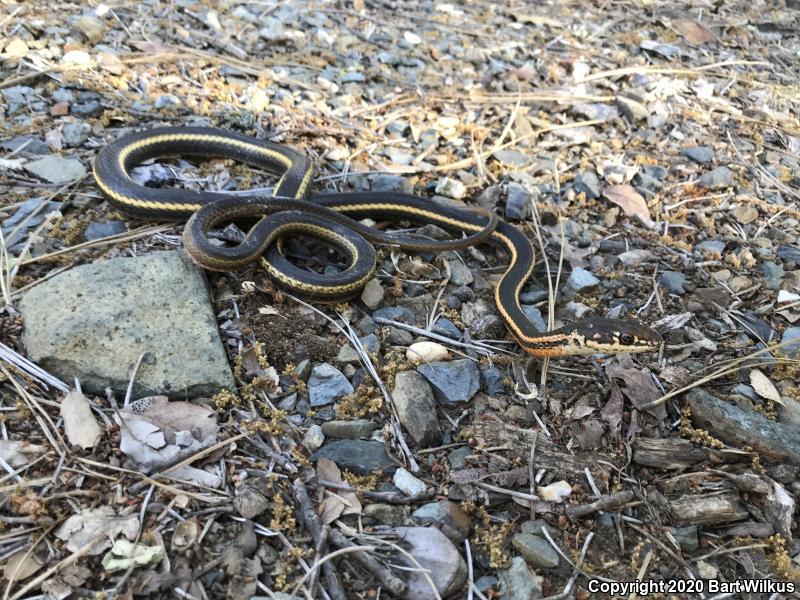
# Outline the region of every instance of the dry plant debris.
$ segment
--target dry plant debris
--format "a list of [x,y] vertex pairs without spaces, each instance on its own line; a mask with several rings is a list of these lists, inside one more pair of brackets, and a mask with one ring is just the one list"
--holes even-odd
[[[334,2],[128,2],[52,4],[36,1],[0,3],[0,465],[0,546],[4,598],[375,598],[379,597],[590,598],[590,580],[800,581],[796,509],[800,485],[800,122],[800,4],[751,2],[522,3],[358,0]],[[26,358],[20,300],[28,290],[77,266],[116,257],[136,258],[180,246],[181,223],[144,223],[114,212],[91,180],[91,162],[103,145],[137,128],[190,124],[218,126],[296,147],[315,159],[319,190],[397,190],[496,211],[528,234],[539,254],[536,280],[522,290],[523,310],[541,328],[593,314],[641,318],[661,330],[666,344],[658,355],[557,360],[528,368],[505,330],[490,293],[505,259],[492,248],[413,256],[380,247],[377,274],[356,300],[336,307],[314,307],[275,289],[258,268],[209,276],[214,312],[237,386],[210,397],[157,397],[83,393],[79,381],[62,381]],[[274,178],[228,161],[183,157],[138,166],[131,175],[143,185],[226,191],[271,188]],[[323,245],[287,239],[284,251],[299,265],[335,273],[342,260]],[[223,244],[241,239],[242,231],[234,225],[213,233]],[[122,361],[144,370],[152,359],[145,352]],[[411,232],[436,239],[448,234],[428,225]]]

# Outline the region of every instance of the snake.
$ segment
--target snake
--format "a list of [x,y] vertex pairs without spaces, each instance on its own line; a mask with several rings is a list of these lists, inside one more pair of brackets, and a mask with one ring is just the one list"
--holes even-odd
[[[555,357],[601,353],[612,354],[658,350],[662,342],[660,334],[637,319],[596,317],[580,320],[551,331],[539,332],[520,305],[520,291],[533,274],[536,259],[532,243],[519,229],[496,216],[493,211],[483,212],[404,193],[390,191],[311,193],[314,167],[310,157],[290,147],[238,133],[209,127],[165,127],[128,133],[103,147],[92,164],[96,184],[112,206],[137,219],[186,220],[182,243],[189,257],[204,270],[230,272],[259,260],[273,282],[303,297],[324,302],[343,301],[357,296],[376,272],[375,244],[412,251],[435,252],[462,250],[484,242],[501,246],[509,255],[508,265],[494,289],[495,303],[510,333],[526,353],[536,357]],[[167,156],[187,156],[231,159],[266,171],[280,178],[272,190],[233,192],[148,187],[133,181],[130,170],[146,161]],[[347,264],[336,274],[319,273],[299,267],[286,256],[284,241],[294,234],[316,239],[340,252]],[[429,240],[384,231],[367,223],[381,221],[436,225],[450,233],[462,236],[447,240]],[[230,222],[249,226],[241,242],[227,246],[210,237],[212,230]]]

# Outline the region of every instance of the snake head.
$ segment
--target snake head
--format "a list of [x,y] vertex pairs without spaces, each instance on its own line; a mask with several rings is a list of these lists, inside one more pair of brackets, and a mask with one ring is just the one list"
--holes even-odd
[[611,353],[610,354],[654,351],[658,349],[663,341],[660,334],[646,325],[638,321],[631,319],[592,318],[569,325],[563,329],[568,331],[574,342],[575,354]]

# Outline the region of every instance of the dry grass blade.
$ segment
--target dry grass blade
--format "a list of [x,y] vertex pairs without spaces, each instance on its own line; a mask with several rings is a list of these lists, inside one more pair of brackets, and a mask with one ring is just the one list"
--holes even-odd
[[4,344],[0,341],[0,360],[1,360],[16,368],[21,370],[41,383],[45,388],[49,386],[65,393],[69,391],[69,387],[63,382],[40,367]]
[[[797,342],[791,339],[753,352],[744,356],[726,361],[724,366],[718,368],[708,375],[704,376],[697,380],[680,388],[673,390],[650,402],[639,407],[639,411],[645,411],[664,403],[668,400],[684,393],[689,390],[724,376],[738,371],[741,364],[751,359],[766,353],[769,353],[783,346]],[[757,363],[750,365],[751,367],[770,365],[775,363],[771,361],[769,362]],[[776,360],[787,362],[796,362],[791,359],[779,359]]]
[[155,226],[147,226],[134,230],[81,243],[49,253],[23,260],[18,263],[19,267],[32,264],[45,260],[71,253],[79,250],[99,247],[107,245],[132,241],[170,229],[174,225],[159,225]]
[[[773,65],[770,62],[746,60],[729,60],[709,64],[693,68],[675,68],[652,66],[640,66],[617,68],[588,75],[577,80],[576,83],[585,83],[598,80],[642,73],[657,74],[680,75],[692,75],[704,73],[719,68],[733,66],[750,66],[769,67]],[[726,78],[731,74],[725,74]]]

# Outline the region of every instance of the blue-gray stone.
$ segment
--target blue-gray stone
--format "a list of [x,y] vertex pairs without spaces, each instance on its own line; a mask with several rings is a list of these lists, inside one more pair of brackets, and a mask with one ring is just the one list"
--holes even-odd
[[781,342],[782,343],[781,350],[785,353],[796,357],[800,357],[800,327],[790,327],[784,331]]
[[545,332],[547,329],[547,325],[542,315],[541,311],[538,307],[530,305],[521,305],[522,311],[538,332]]
[[475,585],[478,590],[485,595],[487,595],[491,589],[496,589],[499,583],[499,581],[497,577],[489,575],[484,575],[479,578],[475,581]]
[[421,523],[432,524],[439,529],[453,542],[460,545],[469,534],[471,523],[471,519],[460,505],[449,500],[441,500],[422,505],[412,513],[412,518]]
[[732,172],[726,166],[722,166],[702,175],[697,182],[698,186],[711,190],[716,190],[728,188],[732,183]]
[[520,533],[513,536],[512,540],[512,544],[517,551],[523,556],[527,563],[535,567],[546,568],[554,568],[558,567],[559,561],[559,555],[553,548],[548,541],[541,537],[535,535],[524,533]]
[[572,111],[576,114],[581,115],[590,120],[599,120],[606,121],[618,117],[619,113],[618,109],[615,106],[601,103],[581,103],[573,106]]
[[72,103],[75,97],[72,91],[63,87],[56,90],[51,94],[51,98],[54,102],[59,103]]
[[685,291],[686,277],[682,273],[673,271],[665,271],[659,277],[658,282],[666,288],[669,293],[679,296],[685,294],[686,290]]
[[541,578],[527,566],[525,559],[519,556],[512,557],[511,566],[506,569],[498,571],[498,575],[500,582],[500,598],[511,600],[534,600],[541,597],[542,593],[541,582]]
[[343,83],[358,83],[363,82],[367,79],[364,73],[359,71],[350,71],[345,74],[341,78]]
[[410,194],[414,193],[413,186],[408,178],[397,175],[383,174],[374,176],[371,180],[371,191],[380,192],[396,192]]
[[528,166],[531,162],[531,157],[521,151],[505,149],[496,151],[491,155],[502,164],[507,166],[518,167],[523,167]]
[[159,187],[165,184],[172,183],[175,178],[172,171],[159,163],[139,166],[131,169],[130,174],[132,180],[139,185],[147,187]]
[[543,287],[533,284],[520,293],[520,303],[533,304],[548,297],[548,291]]
[[414,155],[407,151],[396,147],[387,147],[384,153],[394,165],[406,166],[410,165],[414,158]]
[[584,193],[587,199],[594,199],[599,198],[602,192],[602,185],[599,179],[595,173],[591,171],[584,171],[575,177],[573,181],[573,187],[577,193]]
[[384,64],[393,65],[398,65],[401,61],[401,57],[397,53],[388,51],[380,51],[376,56],[378,61]]
[[780,289],[784,273],[784,267],[771,261],[768,261],[761,264],[761,269],[764,279],[764,284],[767,289],[775,290]]
[[66,124],[62,129],[62,134],[67,147],[78,147],[82,145],[87,141],[92,130],[92,127],[88,124],[82,121],[76,121]]
[[528,218],[531,212],[530,195],[525,187],[517,183],[509,183],[507,189],[507,197],[505,209],[505,215],[506,219],[515,220],[520,220]]
[[589,290],[598,286],[600,282],[599,279],[586,269],[580,268],[575,268],[572,271],[566,283],[566,287],[570,290],[576,293]]
[[99,116],[103,111],[102,107],[99,101],[95,100],[91,100],[91,101],[73,104],[71,107],[72,114],[79,117],[87,118]]
[[346,470],[358,475],[367,475],[375,471],[386,471],[395,465],[387,453],[384,444],[378,441],[360,440],[334,440],[324,444],[318,451],[313,454],[313,460],[317,461],[321,458],[327,458],[331,460],[342,470]]
[[668,173],[668,169],[662,166],[656,165],[649,165],[644,167],[643,172],[650,177],[659,180],[663,180]]
[[706,240],[695,245],[694,250],[702,253],[721,254],[724,250],[727,243],[723,240]]
[[6,104],[6,114],[9,116],[18,112],[27,107],[28,103],[37,99],[36,93],[34,89],[28,86],[15,86],[0,90],[0,94],[4,97]]
[[335,402],[344,396],[354,392],[354,388],[344,375],[338,369],[327,363],[322,363],[314,367],[307,383],[311,406],[316,407],[323,406]]
[[392,307],[383,307],[373,312],[373,319],[381,318],[399,322],[412,325],[415,324],[415,316],[409,309],[398,306]]
[[796,246],[788,245],[780,245],[777,250],[777,257],[787,262],[793,262],[800,265],[800,247]]
[[89,225],[84,232],[84,238],[88,241],[111,236],[125,232],[127,229],[126,224],[122,221],[109,221],[100,223],[94,222]]
[[467,458],[473,454],[473,449],[469,446],[466,445],[448,452],[448,462],[452,470],[458,470],[466,468],[468,466],[467,462]]
[[712,148],[708,146],[698,146],[694,147],[685,148],[680,154],[698,163],[703,164],[710,162],[714,159],[714,152]]
[[501,370],[494,366],[489,366],[481,369],[481,373],[483,378],[485,392],[489,395],[492,396],[499,394],[504,390],[504,383],[505,375]]
[[181,102],[179,98],[172,94],[162,94],[156,99],[155,104],[156,109],[162,109],[179,106]]
[[481,339],[495,339],[503,335],[504,329],[503,323],[499,316],[492,314],[486,314],[473,320],[470,326],[473,337]]
[[68,158],[53,155],[49,155],[35,161],[26,164],[25,169],[30,173],[50,183],[61,184],[67,183],[81,178],[86,175],[86,169],[78,159]]
[[0,148],[12,152],[17,151],[24,153],[38,155],[49,153],[49,146],[37,136],[33,135],[21,135],[0,143]]
[[440,335],[443,335],[452,339],[459,340],[463,337],[462,331],[453,323],[448,319],[440,317],[433,326],[432,331]]
[[480,388],[480,376],[478,368],[475,362],[469,359],[462,359],[448,362],[437,362],[420,365],[416,370],[421,374],[431,383],[437,400],[443,404],[451,406],[469,401]]
[[731,393],[741,395],[751,399],[752,400],[756,400],[759,398],[754,389],[750,386],[744,383],[740,383],[731,388]]

